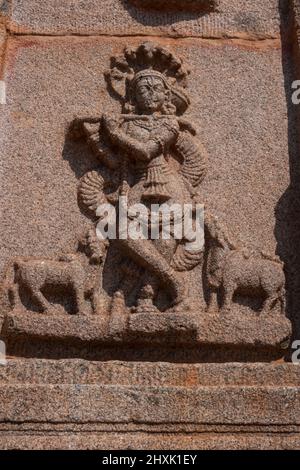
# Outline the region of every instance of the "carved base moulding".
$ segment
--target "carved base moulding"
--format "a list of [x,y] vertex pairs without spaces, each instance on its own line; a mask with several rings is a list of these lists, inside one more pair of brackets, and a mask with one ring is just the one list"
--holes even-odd
[[85,361],[80,359],[62,360],[19,359],[8,361],[6,368],[0,368],[0,447],[6,449],[168,449],[300,449],[300,378],[297,366],[290,364],[174,364],[165,362]]
[[[95,359],[102,356],[105,347],[107,357],[122,357],[122,350],[133,346],[136,359],[140,354],[152,356],[149,347],[161,346],[166,352],[176,348],[185,348],[184,357],[187,362],[194,357],[201,359],[201,354],[208,360],[235,360],[239,355],[249,360],[282,358],[288,348],[291,332],[291,325],[288,319],[280,315],[273,317],[252,315],[241,317],[235,313],[219,314],[194,312],[184,313],[153,313],[121,314],[107,317],[63,314],[53,315],[20,312],[6,315],[0,336],[5,339],[9,354],[20,353],[23,347],[23,353],[30,352],[43,356],[41,351],[44,346],[44,357],[55,355],[63,357],[70,352],[80,355],[85,346],[93,345],[93,350],[89,352],[89,356]],[[60,343],[69,345],[67,349],[54,347]],[[109,346],[115,346],[115,350],[109,353]],[[180,351],[172,355],[180,357]]]

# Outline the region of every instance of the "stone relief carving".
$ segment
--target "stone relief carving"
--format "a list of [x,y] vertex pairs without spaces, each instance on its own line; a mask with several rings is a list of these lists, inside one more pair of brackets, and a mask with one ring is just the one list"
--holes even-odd
[[37,307],[43,312],[49,313],[52,307],[50,303],[46,298],[42,291],[45,288],[49,285],[60,285],[72,290],[74,294],[76,302],[75,313],[84,312],[84,296],[83,287],[85,276],[85,270],[75,255],[72,257],[62,256],[62,258],[56,261],[48,260],[22,259],[14,261],[14,276],[15,282],[9,290],[14,308],[22,307],[19,289],[21,286],[29,291],[32,301],[36,303]]
[[[105,180],[99,172],[93,171],[82,178],[79,188],[80,199],[86,208],[95,213],[99,204],[107,202],[116,203],[120,196],[127,196],[129,206],[136,203],[143,203],[150,210],[153,203],[179,204],[192,203],[193,197],[207,170],[207,156],[205,150],[196,137],[196,132],[191,123],[180,117],[189,106],[189,99],[185,91],[188,72],[179,60],[164,48],[147,43],[135,49],[126,49],[124,56],[112,59],[112,68],[106,75],[109,86],[123,103],[124,113],[118,117],[105,115],[97,122],[81,120],[74,123],[73,131],[77,136],[83,134],[102,163],[110,170],[110,175]],[[115,294],[120,305],[120,296],[124,296],[123,309],[126,303],[126,290],[137,288],[138,292],[135,306],[140,312],[144,309],[158,311],[155,301],[163,285],[163,290],[168,292],[170,299],[170,307],[176,305],[181,309],[187,309],[190,301],[190,295],[185,287],[184,273],[201,263],[203,252],[190,253],[183,248],[183,240],[170,240],[145,240],[119,239],[114,242],[125,255],[124,274],[126,289],[122,279]],[[128,277],[131,270],[132,274],[132,285],[128,287]],[[178,171],[170,161],[171,158],[178,163]],[[110,187],[111,192],[106,194],[105,189]]]
[[[99,218],[98,209],[101,204],[110,204],[119,210],[120,197],[127,197],[129,207],[140,202],[149,212],[153,203],[171,205],[175,203],[182,207],[186,204],[195,205],[199,188],[208,170],[208,156],[198,137],[194,124],[183,116],[191,103],[186,90],[189,73],[182,61],[165,48],[151,43],[144,43],[135,48],[126,48],[123,55],[112,58],[110,70],[105,74],[109,90],[122,104],[122,114],[76,119],[72,124],[70,132],[72,139],[84,139],[97,157],[100,166],[82,176],[78,188],[79,204],[93,222],[93,227],[79,240],[77,253],[63,255],[56,259],[18,258],[9,264],[2,286],[2,306],[8,312],[18,313],[31,310],[54,316],[67,311],[48,299],[48,289],[58,289],[73,300],[69,317],[84,315],[88,318],[98,318],[101,325],[98,340],[128,339],[128,331],[144,334],[145,322],[150,322],[146,329],[151,338],[160,332],[189,331],[184,341],[214,343],[214,333],[209,323],[215,318],[222,333],[222,317],[228,312],[234,329],[240,320],[253,328],[253,317],[243,319],[232,313],[234,295],[238,292],[262,300],[263,306],[258,313],[262,323],[267,315],[275,326],[272,337],[262,340],[262,344],[280,345],[290,334],[290,324],[284,315],[284,272],[280,260],[262,252],[257,252],[232,242],[215,216],[205,212],[205,243],[203,249],[191,251],[186,248],[188,238],[152,239],[136,239],[117,237],[111,240],[101,240],[96,229]],[[128,219],[133,221],[136,215],[128,212]],[[155,324],[164,317],[167,324]],[[209,299],[205,300],[205,281]],[[202,331],[209,330],[208,337]]]
[[216,218],[207,213],[205,226],[206,230],[206,246],[207,256],[206,273],[208,284],[210,288],[210,297],[208,307],[208,311],[215,311],[218,307],[217,295],[223,293],[222,310],[230,310],[232,306],[233,298],[237,290],[243,292],[247,295],[261,296],[265,299],[260,314],[262,315],[269,314],[276,303],[279,302],[281,306],[281,312],[284,313],[285,303],[285,278],[283,270],[283,264],[277,257],[273,257],[266,253],[254,251],[238,245],[230,240],[224,229]]

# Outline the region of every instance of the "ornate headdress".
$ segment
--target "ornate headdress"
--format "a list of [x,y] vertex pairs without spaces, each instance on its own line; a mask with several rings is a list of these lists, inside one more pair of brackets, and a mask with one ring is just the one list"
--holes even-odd
[[182,60],[176,57],[169,51],[161,46],[146,42],[135,48],[125,48],[124,55],[112,58],[111,69],[105,75],[109,85],[124,104],[132,100],[132,93],[137,82],[142,76],[155,76],[161,78],[165,85],[170,91],[172,104],[176,107],[177,114],[181,114],[185,112],[190,102],[185,90],[187,83],[187,77],[190,73],[189,70],[184,68]]

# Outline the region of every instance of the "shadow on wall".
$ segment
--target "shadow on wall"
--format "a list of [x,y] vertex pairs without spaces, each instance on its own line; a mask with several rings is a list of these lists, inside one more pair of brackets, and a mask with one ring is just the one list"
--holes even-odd
[[217,0],[121,0],[124,7],[129,13],[133,19],[137,20],[141,25],[148,26],[171,25],[181,21],[194,20],[215,10],[215,5],[218,3]]
[[294,105],[292,101],[292,95],[294,91],[292,87],[293,80],[300,79],[300,52],[296,36],[291,1],[279,0],[279,7],[281,18],[282,59],[288,118],[288,135],[289,151],[290,185],[280,199],[277,204],[275,211],[276,222],[275,231],[275,235],[277,242],[277,253],[284,262],[285,266],[287,297],[287,315],[291,319],[293,326],[293,339],[300,339],[300,222],[300,129],[300,105]]

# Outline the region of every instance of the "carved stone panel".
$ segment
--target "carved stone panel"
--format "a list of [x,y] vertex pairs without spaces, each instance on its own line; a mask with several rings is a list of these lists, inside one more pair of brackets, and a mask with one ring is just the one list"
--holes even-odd
[[[10,1],[1,3],[0,40],[1,61],[0,94],[1,159],[0,340],[10,358],[5,369],[0,369],[0,385],[4,398],[0,414],[0,447],[30,448],[27,424],[33,426],[34,448],[65,447],[68,424],[83,437],[73,448],[106,448],[110,433],[117,433],[116,448],[131,444],[131,433],[136,433],[139,448],[161,448],[161,441],[152,435],[175,433],[168,446],[186,445],[190,448],[299,448],[294,438],[299,432],[299,382],[293,352],[300,330],[299,314],[298,203],[298,109],[291,97],[299,74],[298,13],[297,2],[282,4],[272,0],[267,8],[258,2],[199,1],[107,0],[77,9],[74,1],[64,2]],[[40,415],[35,407],[42,400],[44,407]],[[223,435],[217,444],[213,437],[216,432]]]
[[[107,91],[122,104],[119,112],[73,119],[66,135],[75,150],[80,146],[82,150],[80,157],[85,163],[91,151],[97,164],[78,180],[78,204],[84,215],[91,220],[91,226],[79,239],[75,253],[62,253],[55,257],[16,257],[8,262],[2,285],[2,309],[8,316],[3,325],[3,335],[8,341],[12,335],[40,338],[42,342],[48,338],[63,340],[65,327],[69,341],[127,344],[138,341],[140,346],[162,342],[166,345],[187,344],[193,349],[204,346],[252,348],[255,359],[260,349],[263,355],[278,357],[285,352],[291,332],[290,322],[285,315],[285,279],[282,262],[273,254],[238,241],[230,236],[225,225],[211,211],[209,204],[205,204],[204,223],[204,244],[196,249],[189,249],[195,233],[175,235],[175,224],[186,216],[185,211],[207,201],[200,188],[209,170],[210,159],[193,122],[186,117],[189,108],[193,103],[189,96],[188,79],[191,73],[183,60],[161,45],[149,41],[125,48],[120,55],[112,57],[110,69],[105,72]],[[173,210],[175,204],[180,213],[172,212],[173,232],[165,238],[159,218],[153,222],[152,211],[153,204]],[[148,236],[136,239],[129,234],[131,224],[142,221],[134,211],[134,204],[142,205],[146,212],[143,221]],[[115,219],[109,222],[112,236],[102,237],[100,226],[108,203],[115,212]],[[158,237],[151,238],[153,227],[158,229]],[[125,222],[128,226],[122,234],[120,224]],[[128,207],[124,217],[122,205],[124,201]],[[244,314],[242,307],[243,302],[249,302]],[[80,327],[74,315],[80,317]]]

